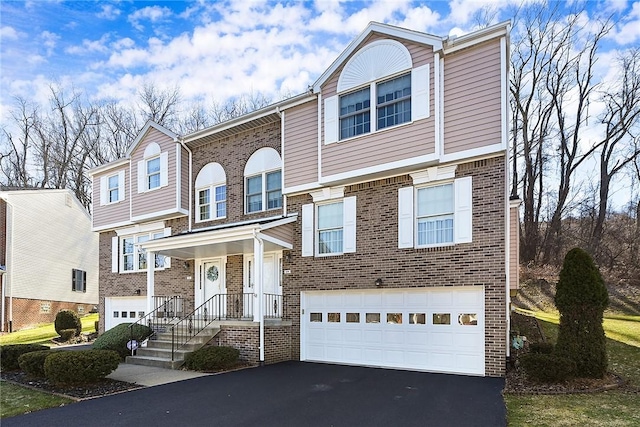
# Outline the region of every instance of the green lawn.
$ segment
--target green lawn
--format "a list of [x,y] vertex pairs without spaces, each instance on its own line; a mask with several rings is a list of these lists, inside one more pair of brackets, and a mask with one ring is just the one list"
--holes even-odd
[[43,409],[61,406],[73,402],[73,400],[48,393],[36,391],[28,388],[8,383],[4,381],[0,381],[0,418],[4,418],[27,413]]
[[[46,345],[51,345],[51,339],[58,337],[52,322],[51,324],[47,324],[31,329],[23,330],[0,336],[0,345],[13,344],[21,344],[36,343]],[[95,331],[95,323],[99,318],[97,313],[92,313],[81,318],[82,326],[82,331],[85,333],[90,333]]]
[[[589,394],[561,395],[505,396],[508,415],[508,425],[513,427],[534,425],[538,427],[573,426],[595,427],[620,426],[640,426],[640,395],[627,390],[614,390],[606,392]],[[640,316],[618,316],[604,318],[604,327],[607,338],[607,345],[609,360],[609,370],[626,379],[632,387],[640,388]],[[543,332],[549,341],[556,342],[558,316],[550,313],[528,312],[540,319]]]

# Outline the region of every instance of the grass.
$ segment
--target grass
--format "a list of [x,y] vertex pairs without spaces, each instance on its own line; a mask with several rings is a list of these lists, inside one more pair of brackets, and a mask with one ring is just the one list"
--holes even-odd
[[[0,336],[0,345],[15,344],[25,344],[34,343],[46,345],[52,345],[51,340],[54,338],[58,337],[53,323],[39,326],[35,328],[23,330]],[[95,323],[98,319],[98,313],[92,313],[81,318],[83,333],[95,332]]]
[[73,400],[55,395],[34,390],[2,381],[0,381],[0,418],[5,418],[44,409],[60,406],[74,402]]
[[[514,427],[535,425],[541,427],[569,426],[600,427],[617,426],[640,426],[640,400],[637,393],[619,389],[600,393],[565,395],[505,396],[508,415],[508,425]],[[637,316],[614,315],[605,317],[604,322],[609,360],[609,370],[623,377],[633,387],[640,387],[640,322]],[[550,342],[556,342],[558,331],[558,314],[521,310],[526,313],[535,315],[539,319],[544,334]]]

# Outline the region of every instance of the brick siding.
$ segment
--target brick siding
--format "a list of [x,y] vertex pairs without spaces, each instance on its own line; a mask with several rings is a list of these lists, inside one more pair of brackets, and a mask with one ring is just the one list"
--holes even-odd
[[[222,325],[220,333],[210,342],[210,345],[223,346],[228,346],[238,349],[240,353],[240,360],[254,364],[259,362],[259,324],[251,322],[246,325],[238,326]],[[279,325],[277,326],[265,325],[265,364],[270,364],[284,361],[291,360],[291,325]]]
[[[13,306],[13,315],[12,330],[15,331],[32,327],[45,323],[53,323],[58,312],[62,310],[70,310],[74,311],[81,317],[89,313],[94,308],[94,304],[89,304],[68,302],[17,298],[14,297],[12,302]],[[4,320],[5,331],[9,331],[9,298],[5,298],[6,317]],[[42,310],[43,305],[49,308],[46,313]]]

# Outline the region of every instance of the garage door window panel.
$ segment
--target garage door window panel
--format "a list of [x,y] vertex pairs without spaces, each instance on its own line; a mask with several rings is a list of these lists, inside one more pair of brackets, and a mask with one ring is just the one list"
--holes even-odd
[[310,313],[310,321],[313,322],[322,322],[322,313]]
[[398,325],[402,324],[402,313],[387,313],[387,324],[398,324]]
[[380,323],[380,313],[366,313],[366,323]]
[[349,323],[359,323],[360,321],[360,313],[347,313],[346,316],[346,322]]
[[330,323],[340,323],[341,317],[341,313],[328,313],[328,317],[327,315],[328,321]]
[[450,317],[451,317],[450,313],[434,313],[432,317],[432,321],[434,325],[450,325]]
[[410,313],[409,316],[409,324],[419,324],[423,325],[426,324],[426,314],[424,313]]

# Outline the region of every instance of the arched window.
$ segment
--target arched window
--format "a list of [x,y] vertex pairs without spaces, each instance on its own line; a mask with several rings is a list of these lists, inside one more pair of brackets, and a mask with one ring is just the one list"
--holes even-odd
[[196,177],[195,186],[197,210],[196,219],[197,222],[223,218],[227,216],[227,205],[226,176],[225,171],[219,163],[209,163],[202,168]]
[[261,148],[252,154],[247,163],[244,170],[245,184],[245,212],[249,213],[263,211],[282,207],[282,181],[281,168],[282,162],[279,154],[274,148]]

